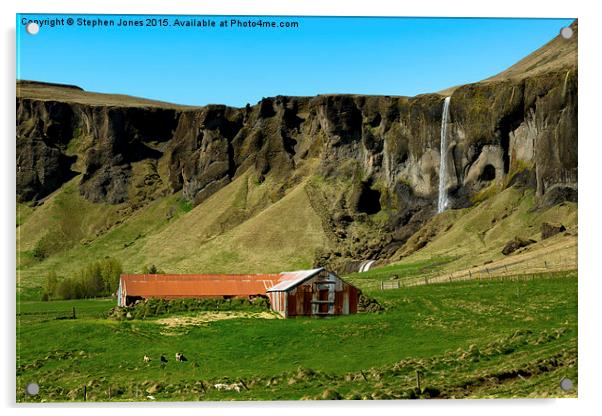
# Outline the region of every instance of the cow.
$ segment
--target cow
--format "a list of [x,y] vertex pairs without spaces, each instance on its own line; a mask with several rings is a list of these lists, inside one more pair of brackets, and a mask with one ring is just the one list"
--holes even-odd
[[151,359],[149,356],[145,355],[144,355],[143,359],[144,363],[148,363],[152,360]]
[[181,353],[180,354],[179,352],[175,354],[175,357],[176,361],[182,362],[184,361],[188,361],[186,357]]

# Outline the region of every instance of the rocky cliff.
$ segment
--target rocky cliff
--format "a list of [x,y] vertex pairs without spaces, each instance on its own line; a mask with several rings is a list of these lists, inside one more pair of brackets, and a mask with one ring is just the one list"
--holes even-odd
[[[344,258],[374,258],[391,256],[436,210],[441,153],[449,159],[446,186],[452,208],[469,206],[497,189],[512,185],[534,187],[543,206],[577,198],[577,94],[576,25],[573,40],[556,39],[536,53],[546,59],[544,71],[514,71],[477,83],[451,89],[449,148],[440,150],[440,132],[444,94],[429,94],[412,97],[337,95],[265,98],[255,105],[238,108],[214,105],[198,108],[178,106],[127,97],[87,93],[76,87],[21,81],[17,85],[17,200],[36,204],[76,175],[82,175],[78,191],[92,203],[128,204],[135,208],[161,197],[181,191],[189,202],[198,204],[242,174],[250,170],[259,182],[271,180],[273,201],[304,177],[320,177],[320,185],[307,186],[307,192],[335,248],[319,254],[315,262],[328,263]],[[565,52],[568,44],[573,45],[574,54],[564,53],[556,64],[550,49],[561,46]]]

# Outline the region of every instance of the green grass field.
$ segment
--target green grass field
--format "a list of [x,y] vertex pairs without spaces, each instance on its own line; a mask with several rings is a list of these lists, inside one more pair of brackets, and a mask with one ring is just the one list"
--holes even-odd
[[[22,401],[81,401],[85,385],[88,400],[147,401],[150,394],[156,400],[266,400],[338,398],[370,399],[430,397],[556,397],[575,396],[577,391],[563,392],[559,387],[560,378],[568,377],[577,385],[577,272],[567,272],[529,280],[511,281],[471,281],[368,292],[386,307],[385,311],[324,319],[303,318],[277,319],[270,315],[219,320],[198,320],[204,313],[120,321],[104,318],[114,303],[112,299],[39,302],[20,302],[17,318],[17,400]],[[24,385],[34,381],[40,384],[41,393],[34,397],[24,396]],[[218,383],[240,383],[240,392],[218,390],[212,386]],[[176,362],[173,355],[181,351],[190,361]],[[421,391],[416,389],[416,370],[421,372]],[[159,359],[163,353],[169,362],[162,367]],[[149,364],[142,361],[145,354],[153,358]],[[64,319],[71,316],[74,306],[77,319]]]

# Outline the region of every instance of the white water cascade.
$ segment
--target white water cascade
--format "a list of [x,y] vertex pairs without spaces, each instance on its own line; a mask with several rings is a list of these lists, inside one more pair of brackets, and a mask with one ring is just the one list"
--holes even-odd
[[375,261],[376,260],[371,260],[367,261],[364,261],[361,263],[358,271],[361,272],[367,272]]
[[444,212],[448,204],[448,199],[446,190],[447,176],[447,159],[446,155],[447,151],[447,130],[449,119],[449,108],[451,97],[446,97],[444,101],[441,129],[440,154],[439,181],[438,192],[438,213]]

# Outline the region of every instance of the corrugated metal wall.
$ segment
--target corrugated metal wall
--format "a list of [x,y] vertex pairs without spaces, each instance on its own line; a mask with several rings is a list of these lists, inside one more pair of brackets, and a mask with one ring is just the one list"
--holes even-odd
[[286,317],[287,307],[287,292],[268,292],[267,294],[269,299],[272,310],[273,310]]
[[268,295],[273,309],[285,317],[292,316],[318,316],[341,315],[353,314],[357,312],[358,294],[358,290],[342,280],[335,275],[325,271],[301,284],[285,292],[269,292]]
[[119,285],[118,290],[117,288],[118,306],[122,307],[126,306],[126,297],[123,279],[120,278]]

